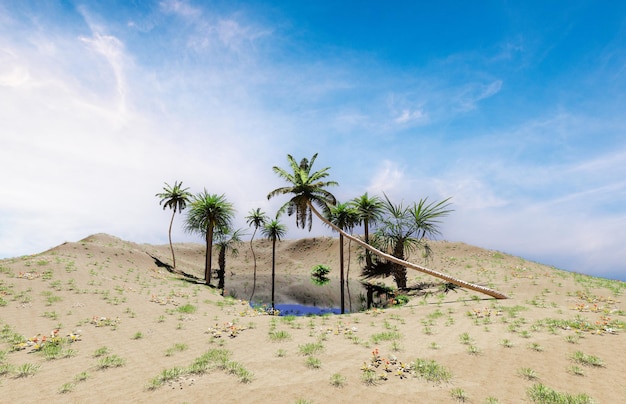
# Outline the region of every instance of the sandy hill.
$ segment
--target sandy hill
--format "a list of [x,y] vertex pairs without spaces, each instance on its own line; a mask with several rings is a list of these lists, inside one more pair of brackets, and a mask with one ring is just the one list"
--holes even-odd
[[[278,403],[371,402],[396,401],[442,403],[461,401],[480,403],[559,402],[626,402],[626,326],[625,283],[566,272],[501,253],[452,242],[433,242],[434,257],[428,266],[464,280],[487,285],[510,296],[507,300],[495,300],[470,291],[439,292],[435,284],[426,296],[413,296],[406,306],[356,312],[362,304],[355,245],[350,264],[352,314],[311,317],[274,317],[249,307],[245,301],[221,297],[219,292],[157,265],[157,260],[170,263],[169,245],[137,244],[99,233],[76,242],[67,242],[41,254],[0,260],[0,384],[3,402],[30,403],[44,400],[51,403],[138,402],[274,402]],[[277,301],[325,306],[337,304],[338,241],[330,237],[279,242],[277,254]],[[227,257],[226,293],[247,299],[252,290],[253,257],[248,243],[240,243],[238,257]],[[271,244],[260,239],[254,243],[258,269],[255,301],[268,302]],[[202,278],[204,250],[201,244],[175,244],[178,270]],[[308,273],[315,264],[329,264],[335,282],[321,287],[312,285]],[[410,284],[438,280],[409,270]]]

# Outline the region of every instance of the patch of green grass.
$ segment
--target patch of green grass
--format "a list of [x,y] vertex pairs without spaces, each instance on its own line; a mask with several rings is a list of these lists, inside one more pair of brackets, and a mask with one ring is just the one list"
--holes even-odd
[[482,352],[480,348],[473,344],[472,344],[467,347],[467,352],[472,355],[480,355]]
[[533,369],[529,368],[522,368],[518,369],[518,375],[528,380],[535,380],[539,379],[537,374]]
[[418,358],[413,362],[412,367],[415,376],[434,383],[449,382],[452,377],[451,371],[440,364],[433,360],[427,360]]
[[101,357],[97,364],[98,369],[102,370],[106,369],[111,368],[121,367],[125,365],[126,360],[116,355],[109,355],[107,356]]
[[143,333],[138,331],[139,332],[137,332],[133,335],[132,339],[136,340],[144,338],[143,337]]
[[307,358],[305,360],[305,364],[308,368],[315,369],[319,369],[321,366],[321,360],[313,356],[307,356]]
[[341,388],[345,386],[346,382],[346,377],[342,375],[339,373],[335,373],[331,375],[330,380],[330,384],[334,387]]
[[308,356],[310,356],[320,352],[323,351],[324,347],[322,343],[321,342],[317,342],[315,343],[307,343],[303,345],[299,345],[299,350],[300,354]]
[[37,364],[25,363],[14,368],[15,376],[17,378],[22,378],[30,376],[32,376],[37,373],[41,366]]
[[189,304],[185,304],[178,307],[177,310],[180,313],[188,314],[192,314],[196,312],[197,310],[197,308],[193,305]]
[[380,342],[387,341],[395,341],[401,339],[402,337],[400,333],[396,331],[385,331],[387,332],[376,333],[378,334],[373,334],[370,339],[375,344],[379,344]]
[[571,355],[571,359],[575,362],[586,366],[599,367],[604,367],[605,365],[603,361],[599,358],[595,356],[585,354],[581,351],[578,351]]
[[70,393],[71,392],[75,389],[76,385],[76,384],[72,382],[70,382],[63,384],[59,389],[59,393],[62,394]]
[[10,374],[14,372],[15,370],[15,366],[9,363],[0,363],[0,376],[2,376]]
[[466,402],[468,399],[467,393],[462,389],[460,388],[454,388],[450,390],[450,394],[453,399],[459,402]]
[[75,376],[74,381],[76,382],[80,382],[85,381],[90,377],[88,373],[86,372],[82,372]]
[[527,389],[527,395],[530,400],[535,403],[546,404],[560,404],[564,403],[569,404],[592,404],[593,400],[586,394],[573,395],[565,393],[558,392],[553,389],[542,384],[538,383]]
[[291,335],[286,331],[282,330],[271,330],[268,335],[270,340],[270,341],[275,342],[283,341],[291,339]]
[[369,386],[375,385],[378,383],[378,379],[375,371],[369,369],[362,372],[361,377],[361,381],[365,384]]
[[460,342],[465,345],[471,345],[473,341],[472,339],[467,332],[464,333],[459,336],[459,338]]
[[167,349],[165,355],[166,356],[171,356],[176,352],[180,352],[184,351],[188,349],[188,345],[183,343],[177,343],[172,347]]
[[441,348],[441,347],[438,343],[434,342],[431,342],[431,344],[429,346],[430,349],[437,350]]
[[104,346],[97,349],[96,350],[93,355],[93,356],[97,358],[100,357],[107,355],[110,351],[110,350],[108,347]]
[[576,365],[573,365],[568,368],[568,372],[576,376],[585,376],[584,369]]

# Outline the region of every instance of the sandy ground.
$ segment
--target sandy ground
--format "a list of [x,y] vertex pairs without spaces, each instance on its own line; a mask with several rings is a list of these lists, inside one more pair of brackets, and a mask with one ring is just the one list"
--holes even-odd
[[[510,296],[507,300],[496,300],[466,290],[438,293],[435,285],[427,296],[413,296],[406,306],[356,312],[362,304],[358,278],[359,266],[353,245],[350,266],[352,314],[315,317],[274,317],[252,310],[245,301],[222,298],[218,291],[171,273],[156,264],[151,255],[170,263],[169,247],[130,243],[102,233],[77,242],[68,242],[40,254],[0,261],[0,401],[10,403],[85,403],[106,402],[195,403],[206,402],[279,403],[372,402],[395,401],[438,403],[462,401],[511,403],[532,402],[528,391],[539,384],[565,395],[586,394],[598,403],[626,402],[626,306],[623,301],[626,283],[565,272],[508,255],[453,242],[433,242],[434,258],[427,266],[456,277],[489,286]],[[327,238],[280,241],[277,254],[277,302],[337,306],[338,239]],[[253,260],[249,243],[240,244],[238,257],[228,257],[226,293],[247,300],[252,289]],[[271,246],[267,240],[255,241],[258,270],[255,301],[269,302]],[[175,244],[178,270],[202,278],[204,250],[201,244]],[[318,263],[331,266],[332,283],[319,288],[308,280],[310,268]],[[429,380],[419,373],[417,358],[438,365],[444,381]],[[438,280],[409,270],[409,284]],[[47,340],[42,349],[36,349],[45,335]],[[196,373],[189,372],[195,362]]]

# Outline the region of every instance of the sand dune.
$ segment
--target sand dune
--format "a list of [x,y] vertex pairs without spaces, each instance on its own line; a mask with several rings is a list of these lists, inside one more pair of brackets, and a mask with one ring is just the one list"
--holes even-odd
[[[394,401],[441,403],[460,401],[514,403],[532,401],[544,388],[602,403],[626,402],[626,305],[623,301],[626,284],[563,271],[500,253],[459,243],[433,242],[434,257],[428,266],[467,281],[485,284],[507,294],[511,299],[497,300],[462,290],[439,294],[435,285],[427,296],[413,296],[406,306],[356,312],[362,304],[356,248],[352,246],[350,281],[353,313],[341,316],[303,317],[273,317],[251,308],[245,301],[221,297],[218,291],[157,266],[153,257],[170,263],[169,245],[158,246],[128,242],[109,235],[97,234],[76,242],[68,242],[40,254],[0,260],[0,384],[3,402],[30,403],[43,400],[54,403],[133,402],[242,402],[275,403],[373,402]],[[337,306],[338,239],[317,238],[279,242],[277,258],[277,298],[278,302]],[[248,300],[252,285],[252,257],[248,243],[239,244],[239,256],[227,258],[226,293]],[[259,266],[255,300],[269,303],[271,244],[260,239],[254,243]],[[179,271],[202,278],[204,250],[201,244],[175,244]],[[307,279],[312,265],[329,264],[334,282],[321,288]],[[438,281],[409,270],[410,284]]]

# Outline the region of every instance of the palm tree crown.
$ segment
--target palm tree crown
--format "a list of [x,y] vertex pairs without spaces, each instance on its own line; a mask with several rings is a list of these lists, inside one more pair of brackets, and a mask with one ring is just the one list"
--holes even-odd
[[[363,224],[364,230],[364,242],[370,244],[369,233],[370,226],[376,223],[382,219],[384,210],[383,203],[378,196],[369,197],[367,192],[361,196],[354,199],[349,203],[357,210],[359,216],[360,222],[359,224]],[[370,250],[365,250],[366,265],[369,266],[372,264]]]
[[268,199],[278,195],[289,194],[295,195],[278,210],[278,216],[286,211],[289,216],[296,213],[296,223],[298,227],[304,228],[308,225],[309,232],[312,226],[312,217],[311,204],[317,205],[326,215],[329,210],[329,205],[334,205],[336,202],[335,196],[323,188],[330,186],[339,185],[334,181],[321,181],[329,175],[328,171],[330,166],[315,172],[311,172],[314,163],[317,157],[317,152],[310,160],[303,158],[299,164],[296,161],[291,155],[287,156],[292,171],[291,173],[277,166],[272,167],[274,172],[291,184],[290,186],[278,188],[268,194]]

